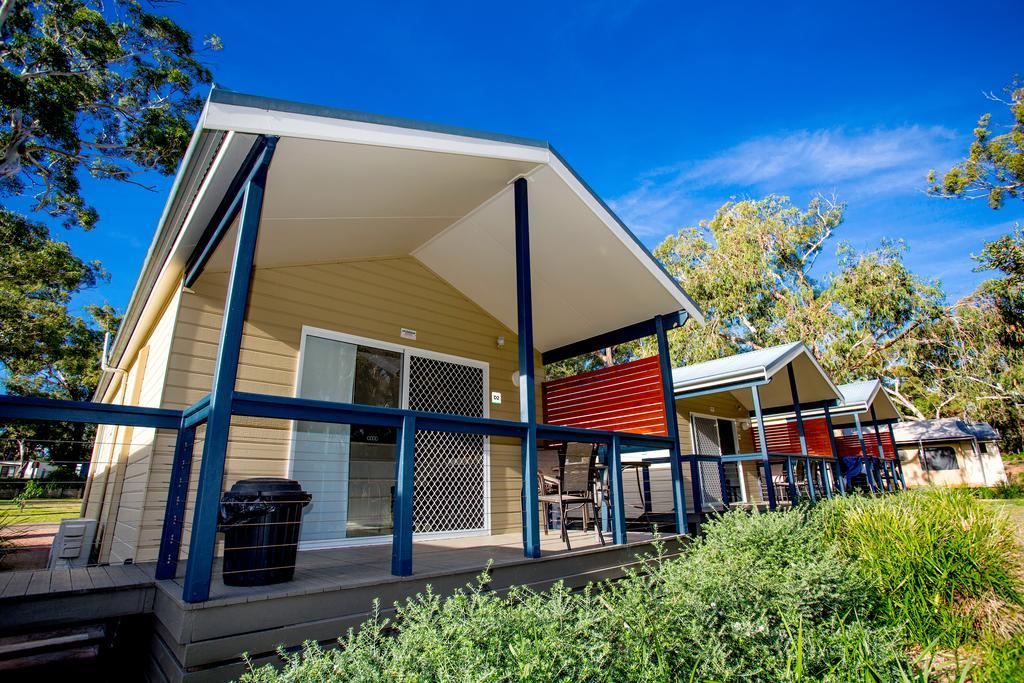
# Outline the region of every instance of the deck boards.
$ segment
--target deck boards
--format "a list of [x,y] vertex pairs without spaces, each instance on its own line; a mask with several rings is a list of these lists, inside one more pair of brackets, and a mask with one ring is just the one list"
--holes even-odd
[[[376,545],[305,551],[299,553],[294,581],[269,586],[241,587],[225,585],[219,569],[215,570],[211,586],[210,602],[232,603],[317,593],[347,587],[366,586],[398,580],[390,574],[391,544]],[[490,560],[496,567],[524,561],[520,533],[415,541],[413,555],[414,576],[453,574],[469,571],[482,571]],[[566,549],[557,532],[542,536],[542,550],[544,558],[597,550],[601,547],[593,532],[574,531],[570,533],[571,550]],[[184,580],[184,571],[180,570],[173,582],[179,596]],[[651,534],[630,532],[630,541],[648,540]],[[606,547],[612,547],[610,537],[605,534]]]

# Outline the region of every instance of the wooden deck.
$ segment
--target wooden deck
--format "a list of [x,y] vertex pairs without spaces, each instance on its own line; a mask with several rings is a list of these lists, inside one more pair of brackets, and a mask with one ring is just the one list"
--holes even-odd
[[122,565],[70,569],[0,572],[0,634],[94,618],[112,618],[149,612],[152,608],[155,592],[152,566]]
[[[572,550],[566,549],[557,532],[542,536],[542,558],[523,558],[521,535],[513,534],[418,541],[414,545],[414,574],[408,578],[390,575],[390,544],[300,552],[294,581],[263,587],[225,587],[217,568],[209,602],[183,603],[181,579],[154,581],[154,565],[103,566],[84,569],[0,573],[0,634],[39,630],[72,624],[80,625],[131,617],[149,620],[152,632],[145,678],[160,681],[223,681],[235,678],[244,670],[240,654],[247,651],[256,663],[275,661],[277,647],[293,648],[308,640],[330,643],[371,616],[376,600],[384,617],[394,612],[393,605],[427,589],[444,596],[475,582],[483,570],[490,567],[487,590],[501,593],[517,585],[543,590],[559,580],[574,588],[602,579],[616,578],[654,552],[650,533],[630,532],[627,545],[600,545],[592,532],[571,531]],[[668,555],[676,554],[684,541],[672,536],[665,540]]]
[[[298,554],[294,581],[268,586],[244,587],[228,586],[223,583],[219,565],[214,572],[209,602],[201,603],[203,607],[267,600],[277,597],[304,595],[339,589],[373,586],[404,581],[408,578],[391,576],[391,544],[381,544],[324,550],[303,551]],[[517,533],[415,541],[413,555],[414,578],[421,579],[471,571],[480,572],[492,562],[495,567],[524,562],[521,535]],[[544,558],[565,556],[600,549],[601,545],[595,534],[573,531],[570,535],[571,550],[566,548],[556,531],[542,537],[542,553]],[[182,569],[173,582],[162,582],[160,588],[187,610],[196,606],[181,601],[184,574]],[[629,533],[630,541],[650,540],[651,534]],[[605,547],[611,548],[611,535],[605,534]]]

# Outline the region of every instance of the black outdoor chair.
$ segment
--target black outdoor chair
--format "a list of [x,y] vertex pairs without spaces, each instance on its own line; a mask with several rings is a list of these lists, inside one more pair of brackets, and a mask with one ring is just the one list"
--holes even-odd
[[545,534],[549,532],[544,508],[550,505],[557,505],[560,513],[561,537],[567,548],[571,549],[567,526],[567,514],[570,509],[578,509],[582,510],[583,530],[588,528],[591,513],[601,545],[605,544],[598,515],[595,493],[598,471],[596,464],[596,454],[592,444],[569,443],[556,469],[556,477],[542,471],[538,473],[539,499]]

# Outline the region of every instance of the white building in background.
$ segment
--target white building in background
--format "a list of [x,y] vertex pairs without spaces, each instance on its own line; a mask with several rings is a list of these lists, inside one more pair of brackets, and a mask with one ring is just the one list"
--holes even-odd
[[999,432],[985,422],[968,422],[954,418],[902,422],[894,426],[894,432],[908,487],[932,485],[955,487],[973,487],[992,486],[1008,481],[998,444]]

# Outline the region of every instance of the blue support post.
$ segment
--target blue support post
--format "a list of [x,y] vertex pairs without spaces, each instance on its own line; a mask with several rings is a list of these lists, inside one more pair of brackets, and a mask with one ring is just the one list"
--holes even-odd
[[792,456],[786,453],[785,458],[785,470],[787,481],[787,485],[791,506],[796,505],[799,497],[798,491],[796,487],[795,474],[792,461]]
[[724,467],[724,463],[719,459],[718,464],[719,475],[722,497],[723,507],[727,510],[730,504],[730,499],[728,491],[728,487]]
[[902,467],[902,463],[896,442],[892,424],[888,424],[888,429],[895,452],[895,465],[902,490],[906,491],[907,487]]
[[613,543],[618,544],[623,544],[627,542],[621,459],[621,443],[619,434],[614,434],[612,438],[609,451],[608,466],[612,521]]
[[534,348],[532,305],[532,287],[527,178],[520,177],[514,181],[514,201],[517,303],[520,419],[527,427],[521,443],[523,544],[525,556],[529,558],[540,557],[539,505],[537,484],[538,470]]
[[751,390],[756,428],[759,438],[759,443],[762,456],[762,463],[766,486],[765,486],[770,510],[775,510],[777,506],[774,484],[771,465],[769,458],[758,387],[753,384]]
[[854,413],[854,417],[859,443],[861,449],[864,466],[865,475],[869,488],[872,492],[876,492],[876,488],[870,470],[870,460],[867,453],[861,422],[858,414]]
[[397,430],[396,438],[397,448],[395,467],[395,493],[393,506],[392,574],[396,576],[408,576],[412,574],[413,531],[413,511],[416,420],[414,416],[408,415],[403,418],[402,426]]
[[644,514],[649,515],[653,512],[652,501],[652,492],[650,472],[648,467],[641,468],[642,484],[642,493],[644,501]]
[[813,474],[809,457],[805,430],[795,376],[792,363],[788,363],[787,370],[791,395],[797,423],[799,441],[801,452],[804,462],[809,496],[812,504],[816,502],[816,496],[813,481]]
[[824,417],[830,445],[831,452],[834,459],[834,464],[833,466],[835,479],[839,488],[840,495],[845,494],[845,487],[841,460],[831,418],[829,406],[825,404],[824,409]]
[[[663,316],[655,316],[655,332],[657,341],[662,382],[663,401],[665,413],[667,434],[671,441],[669,449],[673,500],[677,533],[689,534],[685,490],[682,469],[682,465],[675,402],[670,352],[665,322]],[[699,512],[696,506],[700,498],[695,498],[695,512]]]
[[167,498],[155,577],[159,580],[173,579],[176,575],[193,455],[196,427],[185,427],[183,419],[177,434]]
[[828,463],[823,460],[819,460],[818,465],[820,468],[822,476],[822,481],[827,499],[833,499],[833,494],[831,476]]
[[883,472],[883,486],[886,491],[892,491],[892,484],[885,460],[884,450],[882,437],[878,426],[877,415],[873,404],[870,408],[870,413],[872,420],[872,424],[876,437],[878,449],[880,467]]
[[183,592],[184,602],[206,601],[209,596],[217,529],[218,514],[231,419],[231,407],[237,376],[237,369],[245,315],[250,286],[268,169],[277,138],[266,139],[262,159],[245,185],[225,305],[221,332],[210,397],[209,410]]

